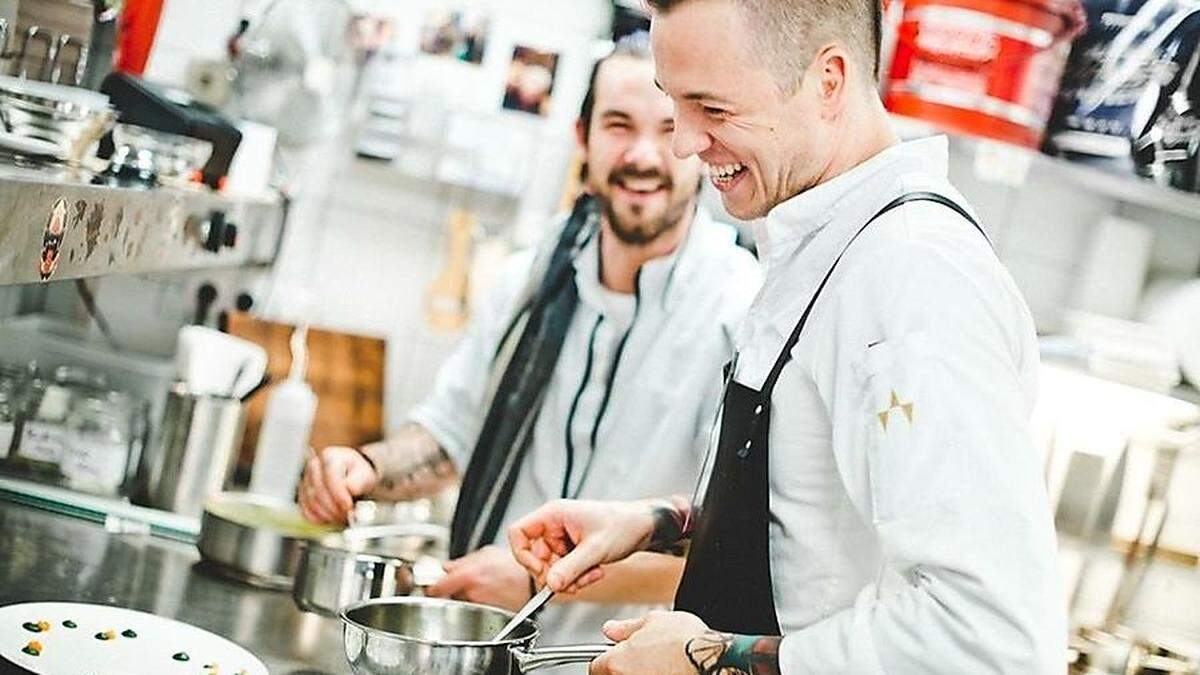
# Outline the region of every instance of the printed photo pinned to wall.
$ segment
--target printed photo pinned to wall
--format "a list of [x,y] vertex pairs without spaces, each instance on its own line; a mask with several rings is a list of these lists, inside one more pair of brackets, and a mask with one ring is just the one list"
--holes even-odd
[[478,64],[482,62],[488,35],[489,18],[486,13],[478,10],[445,10],[437,9],[429,12],[421,29],[420,38],[420,48],[422,52],[433,55],[450,57],[466,63]]
[[543,116],[547,114],[555,79],[559,54],[542,51],[529,47],[519,45],[514,48],[513,56],[506,79],[506,86],[502,107],[509,110],[514,110]]

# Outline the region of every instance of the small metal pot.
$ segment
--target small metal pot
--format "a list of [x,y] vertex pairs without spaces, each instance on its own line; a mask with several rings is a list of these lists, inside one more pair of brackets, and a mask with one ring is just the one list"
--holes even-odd
[[495,608],[460,601],[410,597],[371,600],[347,607],[340,613],[344,626],[344,645],[347,658],[355,675],[406,675],[414,673],[437,673],[441,675],[506,675],[576,663],[588,663],[606,652],[610,646],[600,644],[533,648],[539,633],[536,623],[528,619],[514,630],[508,639],[497,641],[491,639],[513,617],[512,613]]
[[[279,590],[291,590],[304,545],[329,534],[334,530],[305,523],[296,505],[248,493],[222,493],[209,499],[205,506],[197,545],[203,559],[213,571],[232,579],[258,587]],[[292,528],[284,526],[294,524]]]
[[408,595],[418,588],[429,584],[433,580],[422,579],[416,564],[419,559],[432,555],[445,546],[448,536],[445,527],[428,524],[413,523],[352,528],[307,544],[302,551],[293,589],[293,598],[300,609],[335,617],[343,607],[368,599]]

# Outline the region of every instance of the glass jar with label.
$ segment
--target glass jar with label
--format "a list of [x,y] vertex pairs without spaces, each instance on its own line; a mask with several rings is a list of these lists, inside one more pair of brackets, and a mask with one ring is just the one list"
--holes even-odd
[[33,379],[25,388],[20,407],[22,421],[18,440],[14,450],[14,462],[22,472],[47,477],[56,476],[65,450],[65,429],[63,425],[69,412],[71,397],[71,388],[57,383],[48,383],[40,379]]
[[35,378],[26,386],[21,407],[22,419],[14,454],[14,465],[20,473],[39,479],[55,481],[60,478],[61,464],[68,450],[66,422],[74,400],[80,396],[104,387],[105,383],[102,377],[93,374],[83,368],[74,366],[60,366],[55,370],[52,384]]
[[87,389],[74,398],[66,423],[66,448],[60,468],[65,484],[70,488],[101,495],[114,496],[121,494],[127,477],[133,443],[136,433],[134,418],[137,408],[132,398],[122,392]]
[[16,370],[0,364],[0,461],[6,461],[12,449],[13,444],[17,439],[17,423],[19,402],[20,382]]

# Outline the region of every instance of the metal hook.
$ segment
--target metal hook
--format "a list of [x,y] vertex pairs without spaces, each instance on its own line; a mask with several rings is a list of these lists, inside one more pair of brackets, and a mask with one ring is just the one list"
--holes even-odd
[[43,72],[44,79],[53,83],[60,83],[62,76],[63,55],[68,46],[74,46],[76,54],[72,78],[69,84],[76,87],[80,82],[87,57],[87,47],[80,41],[67,34],[63,34],[59,37],[52,56]]
[[38,26],[34,25],[29,27],[25,33],[17,56],[18,70],[17,77],[22,78],[27,78],[28,72],[26,61],[28,54],[28,47],[31,40],[37,39],[42,41],[45,45],[45,50],[43,54],[43,64],[51,55],[51,53],[54,49],[53,38]]

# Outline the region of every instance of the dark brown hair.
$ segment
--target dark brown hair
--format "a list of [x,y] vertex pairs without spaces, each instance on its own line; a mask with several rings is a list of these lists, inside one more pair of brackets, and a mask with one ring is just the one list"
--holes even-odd
[[583,130],[584,140],[587,141],[595,105],[595,92],[599,73],[602,65],[610,59],[617,57],[628,57],[643,60],[651,60],[652,56],[650,48],[649,35],[644,31],[638,31],[625,36],[618,40],[612,52],[595,63],[590,76],[588,88],[582,104],[579,117]]

